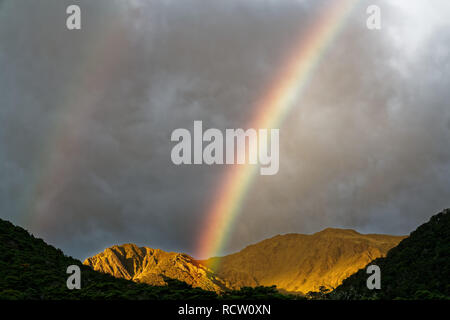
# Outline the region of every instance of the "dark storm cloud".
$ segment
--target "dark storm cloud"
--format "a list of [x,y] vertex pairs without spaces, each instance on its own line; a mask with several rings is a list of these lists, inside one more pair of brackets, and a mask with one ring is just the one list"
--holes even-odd
[[[273,78],[292,45],[306,32],[313,19],[328,1],[76,1],[82,8],[82,30],[70,32],[65,29],[65,8],[74,1],[0,1],[0,216],[20,224],[72,255],[84,258],[114,244],[129,242],[165,249],[193,253],[205,212],[226,168],[201,166],[177,167],[170,162],[170,133],[177,127],[191,128],[194,120],[203,120],[205,126],[223,129],[243,126],[255,111],[253,107]],[[402,37],[411,22],[400,7],[381,2],[384,22],[382,31],[370,32],[365,27],[365,4],[362,0],[338,38],[331,45],[301,100],[281,130],[280,169],[278,176],[258,177],[249,193],[228,249],[234,250],[277,233],[296,232],[314,232],[329,226],[352,227],[364,232],[407,233],[439,209],[448,206],[450,178],[449,48],[450,33],[447,26],[435,23],[426,35],[414,24],[414,38]],[[446,18],[449,14],[444,4],[436,10]]]

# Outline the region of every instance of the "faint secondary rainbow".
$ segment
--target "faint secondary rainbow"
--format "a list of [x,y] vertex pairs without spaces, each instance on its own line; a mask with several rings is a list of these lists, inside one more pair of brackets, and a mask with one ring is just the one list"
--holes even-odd
[[[344,24],[348,15],[359,0],[335,0],[324,8],[319,17],[307,32],[295,45],[275,80],[271,82],[269,89],[256,107],[256,115],[249,124],[248,128],[278,128],[299,98],[329,45]],[[203,259],[220,255],[230,235],[233,222],[240,211],[246,194],[258,170],[258,165],[235,165],[230,168],[220,186],[211,206],[207,212],[203,232],[200,236],[196,252],[196,256]],[[217,267],[218,259],[209,264],[211,268]]]
[[[32,229],[38,228],[45,229],[52,228],[55,223],[54,215],[61,214],[50,208],[57,194],[76,173],[75,165],[79,160],[79,153],[83,152],[81,148],[80,133],[84,130],[89,119],[102,108],[101,100],[107,92],[108,87],[115,78],[114,74],[120,65],[120,61],[124,58],[126,47],[124,30],[120,24],[117,24],[107,30],[103,29],[90,33],[86,47],[79,49],[80,58],[84,58],[78,72],[74,73],[73,78],[66,84],[61,84],[62,92],[60,107],[56,112],[58,120],[47,134],[46,143],[42,148],[42,152],[35,167],[30,185],[23,194],[23,213],[22,222]],[[94,90],[95,94],[85,94],[86,90]]]

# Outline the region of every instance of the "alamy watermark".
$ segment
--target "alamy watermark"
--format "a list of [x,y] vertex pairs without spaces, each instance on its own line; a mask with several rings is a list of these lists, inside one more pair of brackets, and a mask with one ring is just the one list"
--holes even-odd
[[66,20],[66,26],[68,30],[80,30],[81,28],[81,8],[77,5],[71,5],[67,7],[66,12],[68,16]]
[[381,30],[381,10],[379,6],[375,5],[371,5],[367,7],[366,12],[369,15],[366,21],[366,25],[369,30]]
[[367,274],[371,274],[368,278],[366,282],[366,285],[369,290],[377,289],[381,289],[381,271],[379,266],[375,265],[369,265],[366,270]]
[[66,285],[69,290],[77,289],[81,289],[81,271],[79,266],[75,265],[71,265],[67,267],[66,273],[71,275],[67,278]]
[[172,149],[171,154],[171,159],[174,164],[179,165],[204,164],[211,165],[216,164],[220,165],[227,164],[243,164],[260,165],[260,175],[273,175],[278,173],[279,167],[279,129],[226,129],[224,134],[220,129],[210,128],[203,132],[203,125],[202,121],[194,121],[193,134],[187,129],[181,128],[173,130],[171,137],[171,141],[178,142]]

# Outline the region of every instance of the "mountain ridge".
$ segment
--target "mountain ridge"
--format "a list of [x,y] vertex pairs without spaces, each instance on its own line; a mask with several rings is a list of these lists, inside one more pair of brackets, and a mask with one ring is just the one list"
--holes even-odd
[[[154,285],[164,285],[164,277],[177,279],[195,287],[220,292],[227,290],[238,290],[244,287],[271,286],[276,285],[281,291],[304,294],[309,291],[318,291],[321,286],[332,288],[338,285],[347,277],[372,260],[383,256],[406,236],[395,236],[375,234],[362,234],[352,229],[328,228],[310,235],[293,233],[275,236],[250,245],[238,252],[229,255],[202,260],[197,260],[186,254],[170,252],[146,247],[139,247],[133,244],[115,245],[85,260],[84,264],[90,266],[95,270],[108,273],[114,276]],[[321,256],[319,263],[313,263],[316,256]],[[209,269],[218,262],[217,270]],[[301,256],[308,256],[310,260],[306,262]],[[326,253],[318,254],[324,247]],[[315,248],[319,243],[322,249]],[[283,261],[278,264],[272,261]]]
[[201,262],[207,265],[218,265],[217,275],[226,281],[226,283],[234,289],[238,289],[246,286],[271,285],[275,284],[280,289],[287,292],[304,294],[310,291],[318,291],[322,286],[331,289],[337,286],[347,277],[372,260],[386,255],[387,251],[399,243],[406,236],[395,236],[376,234],[362,234],[352,229],[327,228],[313,234],[301,234],[291,233],[283,235],[277,235],[273,237],[248,246],[237,253],[218,258],[210,258]]
[[143,283],[154,285],[166,285],[165,277],[182,281],[194,287],[199,287],[206,290],[221,292],[226,288],[222,280],[216,277],[210,269],[199,263],[189,255],[183,253],[167,252],[160,249],[155,249],[148,247],[138,247],[137,245],[128,243],[129,244],[117,245],[107,248],[102,252],[92,257],[86,259],[83,264],[89,266],[97,271],[108,273],[116,277]]

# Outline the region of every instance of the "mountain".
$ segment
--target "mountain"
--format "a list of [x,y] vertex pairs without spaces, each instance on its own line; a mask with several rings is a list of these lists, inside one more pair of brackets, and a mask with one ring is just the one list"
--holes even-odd
[[[213,299],[218,298],[214,292],[193,288],[183,282],[169,279],[166,286],[150,286],[146,284],[140,284],[124,279],[119,279],[107,274],[95,271],[91,268],[83,265],[80,261],[65,255],[62,251],[47,244],[42,240],[34,237],[25,230],[7,221],[0,219],[0,300],[9,299],[32,300],[54,300],[81,299],[85,300],[126,299],[140,300],[144,299],[161,300],[174,299]],[[71,275],[66,273],[67,267],[71,265],[78,265],[81,270],[81,290],[69,290],[66,285],[67,278]],[[266,289],[258,290],[267,296],[272,294]]]
[[394,248],[389,251],[386,257],[377,259],[370,263],[380,267],[381,275],[381,290],[369,290],[366,285],[368,275],[365,267],[343,281],[341,285],[329,294],[329,298],[336,299],[450,299],[450,208],[431,217],[428,222],[420,226]]
[[[250,246],[237,253],[223,257],[197,261],[187,255],[131,245],[115,246],[96,256],[86,260],[84,266],[80,261],[67,256],[60,250],[29,234],[26,230],[0,219],[0,299],[88,299],[215,299],[291,299],[296,297],[279,294],[271,285],[277,285],[280,289],[291,292],[307,292],[311,290],[320,290],[322,286],[330,288],[337,286],[330,294],[309,295],[314,298],[343,299],[450,299],[450,208],[433,217],[410,234],[409,238],[383,235],[363,235],[353,230],[327,229],[312,235],[289,234],[276,236]],[[381,270],[381,290],[368,290],[366,286],[367,275],[365,270],[368,264],[377,264]],[[66,288],[67,268],[71,265],[78,265],[81,270],[81,290],[70,290]],[[218,269],[214,272],[205,266],[220,261]],[[228,288],[219,298],[213,291],[219,291]],[[146,283],[159,284],[152,287]]]
[[216,272],[217,276],[223,279],[228,287],[238,289],[245,286],[276,285],[279,290],[294,293],[306,293],[310,291],[318,291],[321,286],[328,288],[335,288],[346,278],[374,259],[380,257],[385,256],[388,250],[396,246],[404,237],[374,234],[361,234],[353,230],[329,228],[311,235],[295,234],[278,235],[274,237],[249,246],[237,253],[218,258],[213,258],[202,262],[206,265],[218,265]]
[[168,252],[162,250],[145,247],[139,247],[133,244],[125,244],[120,246],[115,246],[108,248],[103,252],[85,260],[84,264],[93,268],[94,270],[110,274],[118,278],[122,278],[141,283],[145,283],[153,285],[164,285],[167,278],[180,280],[194,287],[199,287],[207,290],[219,292],[223,291],[225,288],[223,281],[215,276],[211,270],[196,261],[187,254]]
[[[164,284],[164,278],[176,279],[206,290],[222,292],[228,289],[238,290],[244,287],[275,286],[282,291],[293,293],[305,293],[309,291],[317,291],[322,286],[333,288],[337,286],[347,277],[374,259],[383,256],[404,237],[383,235],[363,235],[353,230],[333,229],[326,229],[313,235],[291,234],[277,236],[250,246],[239,252],[224,257],[198,261],[186,254],[165,252],[161,250],[129,244],[108,248],[103,252],[85,260],[84,264],[90,266],[95,270],[107,273],[117,277],[154,285]],[[207,267],[218,261],[219,267],[214,271]]]

